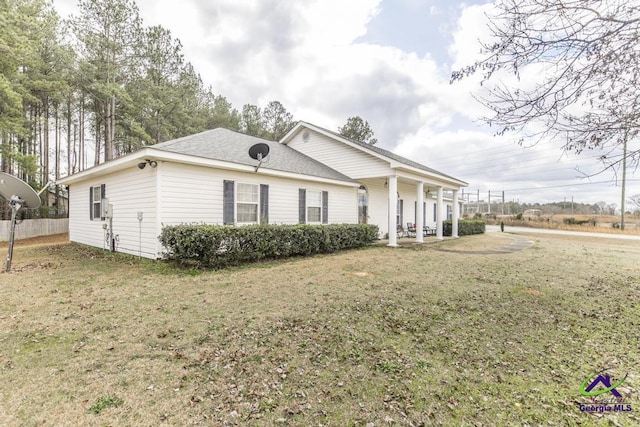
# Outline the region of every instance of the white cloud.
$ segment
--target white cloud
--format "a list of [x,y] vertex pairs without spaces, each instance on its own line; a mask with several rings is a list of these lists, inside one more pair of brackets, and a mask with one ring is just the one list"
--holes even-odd
[[[429,54],[421,57],[390,46],[357,42],[367,31],[367,26],[383,7],[391,7],[386,0],[302,0],[294,2],[279,0],[137,0],[145,25],[162,25],[183,43],[185,56],[217,94],[225,95],[239,110],[246,103],[264,105],[271,100],[280,100],[295,117],[335,130],[350,116],[360,115],[372,125],[381,146],[469,182],[473,188],[524,188],[546,182],[571,179],[569,165],[554,169],[553,156],[540,148],[527,151],[520,148],[509,138],[494,138],[491,130],[480,126],[473,121],[488,112],[471,97],[471,92],[479,93],[479,77],[472,77],[450,85],[450,67],[436,62]],[[492,2],[480,5],[460,6],[458,20],[448,49],[454,69],[470,64],[479,57],[479,38],[488,36],[485,13],[493,10]],[[440,25],[443,12],[439,6],[423,0],[412,0],[412,6],[429,7],[434,19],[424,25]],[[73,9],[72,0],[55,0],[56,7],[64,14]],[[402,22],[390,22],[398,31],[402,31]],[[500,158],[501,151],[513,156]]]
[[493,3],[488,3],[481,5],[474,5],[463,7],[459,18],[457,27],[453,33],[453,42],[449,48],[449,53],[452,59],[452,68],[457,69],[469,65],[482,58],[480,53],[481,45],[481,40],[488,40],[490,33],[488,26],[488,22],[487,14],[491,14],[495,9]]

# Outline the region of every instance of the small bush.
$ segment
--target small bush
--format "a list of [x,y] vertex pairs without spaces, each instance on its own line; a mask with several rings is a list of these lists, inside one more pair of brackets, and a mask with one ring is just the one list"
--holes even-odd
[[583,225],[585,224],[594,225],[595,221],[591,219],[585,219],[579,220],[575,218],[571,217],[563,219],[563,223],[567,225]]
[[263,260],[321,253],[328,253],[343,249],[362,247],[376,240],[378,235],[378,227],[374,225],[354,225],[348,224],[334,225],[253,225],[240,227],[199,224],[184,224],[163,227],[159,240],[165,248],[165,258],[173,260],[183,265],[210,268],[218,268]]
[[[458,220],[458,235],[460,236],[477,234],[481,234],[485,232],[486,222],[479,220]],[[452,220],[447,220],[443,222],[443,236],[452,236]]]

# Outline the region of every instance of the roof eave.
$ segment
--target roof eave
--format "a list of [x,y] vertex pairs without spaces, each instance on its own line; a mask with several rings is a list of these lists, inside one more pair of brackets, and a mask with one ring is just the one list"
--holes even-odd
[[263,166],[256,171],[255,166],[241,164],[185,154],[181,154],[147,147],[134,153],[102,164],[70,176],[58,180],[56,184],[63,185],[67,185],[115,172],[131,167],[136,166],[139,160],[146,159],[158,161],[166,161],[205,167],[215,168],[242,172],[259,173],[263,175],[307,181],[320,182],[338,185],[354,187],[359,185],[355,180],[344,180],[308,175],[276,170]]
[[447,175],[433,173],[407,165],[401,163],[396,161],[391,163],[391,168],[398,170],[400,169],[408,171],[414,174],[422,175],[423,176],[440,181],[444,181],[450,184],[455,185],[461,187],[467,187],[469,184],[466,182]]
[[82,181],[95,176],[99,176],[117,171],[122,170],[142,160],[152,156],[152,150],[149,148],[143,148],[135,152],[101,164],[92,167],[71,175],[69,175],[56,181],[56,185],[67,185],[75,182]]

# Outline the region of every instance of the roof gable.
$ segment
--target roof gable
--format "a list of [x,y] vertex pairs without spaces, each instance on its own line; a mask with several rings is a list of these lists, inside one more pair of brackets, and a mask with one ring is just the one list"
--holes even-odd
[[419,163],[406,158],[384,149],[368,144],[348,138],[338,133],[319,126],[314,125],[306,122],[301,121],[283,137],[280,142],[285,145],[304,127],[319,132],[336,140],[342,142],[376,157],[381,158],[391,163],[395,162],[405,166],[443,177],[466,185],[467,183],[449,175],[443,173]]

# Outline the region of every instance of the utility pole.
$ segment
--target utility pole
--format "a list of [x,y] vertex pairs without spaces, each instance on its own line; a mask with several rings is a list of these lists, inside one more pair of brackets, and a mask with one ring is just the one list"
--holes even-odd
[[574,199],[572,195],[571,200],[571,213],[573,216],[574,208]]
[[502,215],[504,215],[505,201],[505,193],[503,189],[502,194]]
[[464,191],[464,187],[461,192],[462,208],[462,216],[464,216],[466,212],[465,211],[465,207],[464,198],[465,194]]
[[488,191],[488,212],[490,215],[491,211],[491,194],[489,189]]
[[627,142],[628,130],[627,130],[624,137],[623,144],[623,149],[622,180],[621,203],[621,220],[620,229],[623,230],[625,229],[625,199],[626,177],[627,153]]
[[480,213],[480,191],[478,188],[477,193],[477,204],[476,213]]

